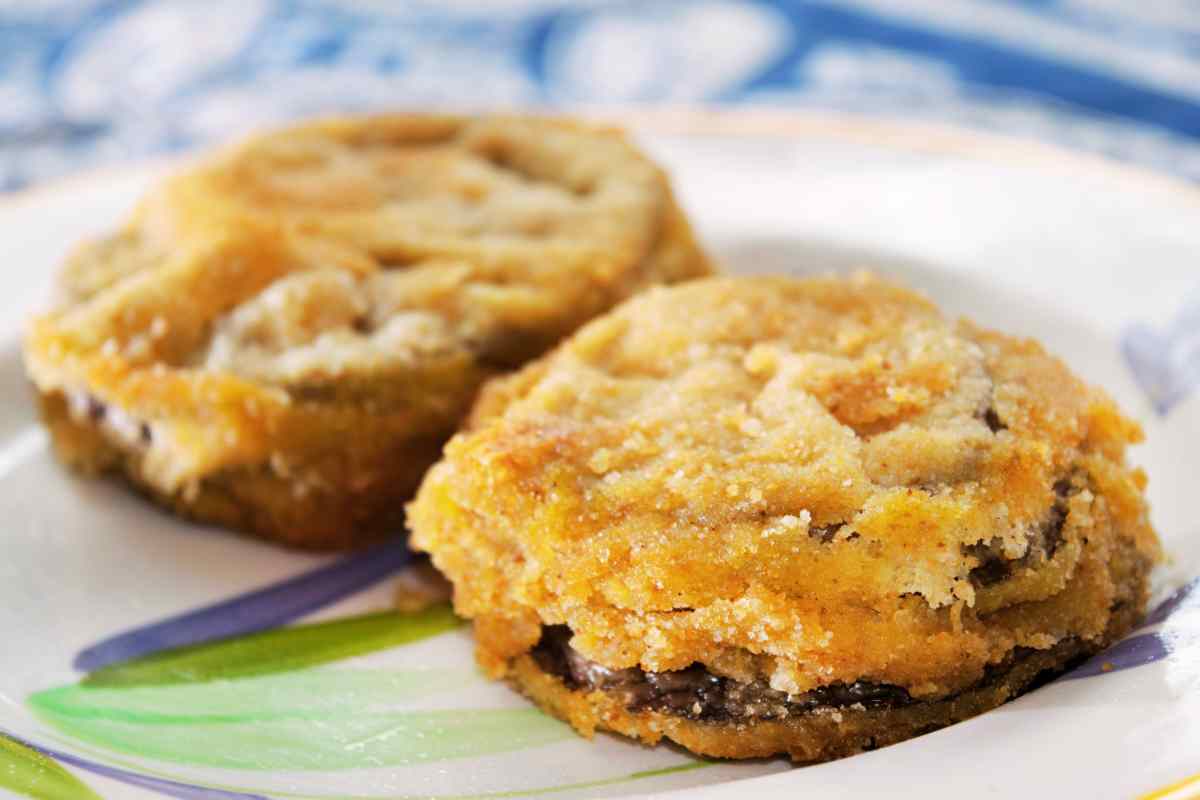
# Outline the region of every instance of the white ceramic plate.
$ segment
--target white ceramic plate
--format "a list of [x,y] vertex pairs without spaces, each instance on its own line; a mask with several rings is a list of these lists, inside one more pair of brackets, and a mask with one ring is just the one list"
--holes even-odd
[[[644,142],[669,166],[703,236],[731,270],[801,273],[869,266],[928,291],[943,306],[1009,332],[1036,336],[1087,378],[1106,387],[1145,426],[1149,440],[1133,454],[1149,471],[1154,520],[1175,560],[1159,577],[1158,602],[1175,594],[1166,610],[1103,658],[992,713],[903,744],[830,764],[796,769],[779,760],[740,764],[701,762],[674,748],[647,749],[612,736],[586,742],[473,671],[469,636],[438,610],[412,620],[386,615],[405,556],[399,546],[333,560],[286,552],[166,516],[114,483],[76,479],[55,465],[33,417],[19,359],[20,323],[42,302],[55,267],[72,241],[111,227],[160,169],[131,169],[40,190],[0,203],[0,570],[0,731],[0,795],[45,797],[338,798],[481,796],[618,796],[686,789],[686,797],[821,797],[857,795],[958,799],[964,796],[1183,797],[1200,788],[1200,595],[1187,593],[1200,567],[1200,527],[1192,504],[1200,484],[1200,193],[1182,184],[1036,146],[933,128],[826,117],[659,115],[637,121]],[[130,658],[190,643],[183,653],[129,662]]]

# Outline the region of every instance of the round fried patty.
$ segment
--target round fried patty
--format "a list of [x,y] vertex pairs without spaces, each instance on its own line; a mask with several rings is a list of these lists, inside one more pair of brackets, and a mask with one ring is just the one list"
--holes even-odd
[[[810,759],[848,751],[789,745],[785,734],[723,748],[676,736],[679,725],[757,727],[839,710],[838,696],[868,710],[883,697],[889,714],[951,702],[959,711],[925,715],[944,723],[1001,702],[1045,669],[1054,669],[1120,635],[1145,602],[1145,575],[1159,551],[1143,499],[1144,476],[1124,462],[1124,448],[1141,435],[1103,393],[1082,383],[1038,345],[948,320],[927,299],[869,276],[799,280],[779,277],[710,279],[646,293],[584,327],[551,354],[484,389],[467,430],[453,438],[409,509],[414,541],[454,583],[457,610],[475,620],[479,660],[493,675],[506,676],[587,731],[578,713],[563,711],[563,692],[594,709],[595,724],[647,737],[644,721],[666,716],[679,722],[657,730],[697,750],[720,755],[763,755],[764,747]],[[545,652],[546,631],[566,642],[579,670],[559,670]],[[700,696],[671,695],[691,677],[699,678]],[[625,678],[590,684],[579,677],[599,670]],[[783,709],[773,716],[737,711],[755,704]],[[658,699],[630,703],[630,692]]]
[[534,118],[397,115],[323,121],[266,134],[196,165],[153,189],[121,231],[79,248],[63,272],[61,305],[30,326],[25,358],[61,456],[80,467],[121,469],[138,485],[184,514],[253,531],[292,544],[316,547],[350,546],[399,529],[402,505],[462,419],[483,380],[522,365],[586,321],[641,288],[710,272],[661,170],[617,132],[568,121]]

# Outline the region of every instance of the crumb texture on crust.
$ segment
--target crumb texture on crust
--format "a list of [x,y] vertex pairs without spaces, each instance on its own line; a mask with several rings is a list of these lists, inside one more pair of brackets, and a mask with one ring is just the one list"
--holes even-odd
[[1147,520],[1142,473],[1124,464],[1124,449],[1141,435],[1103,393],[1084,384],[1038,345],[946,319],[927,299],[867,275],[799,280],[780,277],[710,279],[648,292],[585,326],[550,355],[485,388],[466,431],[455,436],[408,510],[414,541],[454,583],[457,609],[475,620],[480,663],[499,676],[537,643],[543,625],[567,625],[576,651],[606,667],[665,672],[700,663],[712,673],[794,694],[831,684],[861,681],[900,686],[918,700],[948,696],[970,686],[1019,647],[1046,650],[1066,639],[1099,642],[1116,608],[1143,606],[1145,566],[1159,557],[1157,539]]
[[[339,507],[354,498],[371,507],[355,517],[369,519],[382,503],[401,503],[441,442],[457,427],[483,380],[521,365],[640,287],[690,278],[711,271],[673,198],[665,175],[618,132],[563,120],[495,116],[478,118],[396,115],[315,122],[267,134],[201,162],[150,191],[122,230],[80,247],[63,270],[59,305],[31,325],[26,338],[26,366],[39,391],[77,426],[93,428],[101,435],[59,440],[59,451],[77,463],[121,462],[133,481],[185,508],[203,494],[211,501],[190,510],[203,518],[238,522],[274,536],[279,513],[232,507],[277,490],[270,502],[280,510],[289,496],[322,496]],[[395,491],[378,488],[407,456],[411,463]],[[249,473],[262,491],[240,487]],[[121,455],[83,452],[101,445]],[[229,512],[208,513],[223,502]]]

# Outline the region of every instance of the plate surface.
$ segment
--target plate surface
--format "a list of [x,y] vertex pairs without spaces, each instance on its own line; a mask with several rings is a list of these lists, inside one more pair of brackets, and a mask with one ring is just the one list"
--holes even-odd
[[[286,553],[221,531],[176,521],[111,482],[79,479],[58,468],[34,419],[20,363],[19,327],[45,299],[55,269],[72,242],[113,225],[162,167],[131,169],[40,190],[0,203],[0,513],[6,523],[0,559],[0,733],[0,796],[238,798],[620,796],[685,789],[688,798],[886,795],[927,799],[972,796],[1184,797],[1200,790],[1200,589],[1200,527],[1193,506],[1200,459],[1200,193],[1183,184],[1032,145],[925,127],[815,116],[726,117],[684,120],[662,116],[639,121],[642,142],[668,166],[702,236],[730,271],[804,273],[869,267],[926,291],[946,309],[1009,332],[1037,337],[1087,379],[1107,388],[1148,433],[1132,457],[1149,471],[1153,518],[1174,560],[1158,575],[1159,614],[1102,658],[990,714],[905,743],[831,764],[795,769],[780,760],[735,764],[701,761],[668,746],[650,750],[607,735],[588,743],[474,672],[469,635],[440,608],[406,619],[387,614],[406,555],[398,544],[346,559]],[[169,656],[129,661],[182,644],[192,647]]]

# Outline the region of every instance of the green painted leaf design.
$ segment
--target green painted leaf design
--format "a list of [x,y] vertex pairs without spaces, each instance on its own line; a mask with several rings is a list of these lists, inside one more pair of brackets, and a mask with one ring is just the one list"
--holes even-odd
[[51,758],[5,736],[0,735],[0,787],[20,795],[38,800],[101,800],[98,796],[71,773]]
[[455,628],[462,624],[448,605],[438,605],[414,614],[387,612],[270,630],[245,636],[165,651],[142,658],[106,667],[89,674],[82,684],[94,687],[117,687],[193,683],[282,672],[341,659],[420,640]]
[[327,668],[197,683],[107,687],[69,685],[31,695],[28,706],[45,722],[72,738],[109,750],[176,763],[253,770],[334,770],[410,764],[515,751],[572,738],[571,729],[531,708],[509,709],[416,710],[397,707],[446,692],[457,692],[483,680],[471,670],[435,669],[400,670]]
[[335,770],[406,765],[516,751],[571,738],[575,734],[565,725],[530,708],[409,711],[290,716],[256,716],[252,711],[230,718],[98,710],[83,704],[75,706],[39,706],[38,717],[70,736],[107,749],[175,763],[247,770]]
[[468,687],[482,680],[468,669],[386,669],[308,668],[318,664],[420,640],[461,625],[448,606],[438,606],[410,616],[390,612],[280,629],[165,652],[97,670],[78,685],[58,687],[31,695],[28,705],[43,721],[74,739],[108,750],[172,763],[249,770],[334,770],[403,765],[516,751],[574,737],[567,726],[533,709],[413,709],[413,702]]
[[323,718],[340,714],[358,714],[392,710],[414,700],[463,689],[485,681],[471,669],[354,669],[320,668],[271,675],[197,683],[150,686],[106,687],[68,685],[39,692],[29,697],[29,707],[40,713],[70,716],[86,715],[145,722],[191,720],[213,722],[248,722],[287,717]]

